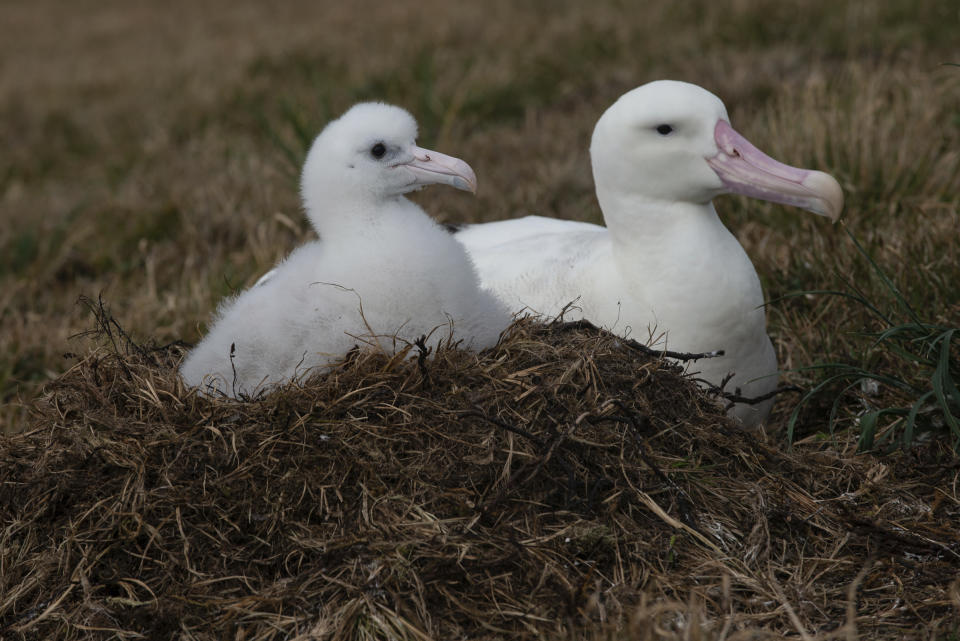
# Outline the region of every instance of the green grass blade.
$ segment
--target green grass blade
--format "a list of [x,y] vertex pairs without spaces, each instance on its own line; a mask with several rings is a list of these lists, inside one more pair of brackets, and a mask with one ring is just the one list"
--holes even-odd
[[839,408],[841,402],[850,390],[862,384],[863,378],[859,376],[858,378],[838,392],[832,405],[828,421],[828,430],[832,436],[835,432],[836,418]]
[[801,290],[786,293],[778,297],[767,302],[764,306],[768,306],[787,299],[810,295],[828,295],[851,299],[859,303],[871,311],[881,319],[891,325],[892,321],[867,299],[864,296],[839,290]]
[[935,392],[931,391],[924,394],[917,399],[911,408],[906,420],[901,444],[905,447],[912,443],[914,434],[914,430],[916,423],[916,419],[922,407]]
[[793,444],[794,429],[800,412],[805,405],[823,389],[838,380],[848,380],[847,373],[841,373],[829,377],[807,392],[797,403],[791,414],[790,418],[787,425],[787,442]]
[[889,279],[885,273],[849,230],[845,229],[846,233],[862,256],[867,260],[877,275],[893,295],[897,301],[907,312],[913,322],[919,325],[923,324],[919,317],[893,282]]
[[858,450],[863,451],[868,450],[873,448],[875,432],[878,421],[884,410],[877,410],[865,414],[861,416],[859,421],[860,433],[858,440]]
[[904,416],[908,414],[907,410],[900,408],[884,408],[864,413],[860,418],[859,423],[861,433],[858,440],[858,451],[864,451],[872,449],[888,439],[890,434],[889,430],[877,441],[876,434],[877,427],[881,418],[888,415],[897,416]]
[[945,420],[954,436],[960,435],[960,420],[951,412],[950,401],[956,402],[960,396],[960,392],[952,378],[949,371],[951,351],[951,340],[956,330],[951,329],[946,332],[938,339],[941,343],[940,356],[937,366],[932,377],[932,383],[933,391],[939,404]]
[[[792,372],[800,372],[826,370],[839,370],[839,373],[832,375],[830,382],[837,380],[857,378],[874,380],[878,382],[911,392],[918,392],[917,388],[903,380],[892,375],[887,375],[844,363],[827,363],[789,369]],[[820,384],[808,393],[821,389]]]

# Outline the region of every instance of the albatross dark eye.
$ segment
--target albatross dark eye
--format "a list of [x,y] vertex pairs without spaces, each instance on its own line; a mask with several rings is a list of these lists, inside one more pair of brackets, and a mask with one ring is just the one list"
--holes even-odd
[[673,126],[666,124],[661,124],[656,127],[656,131],[662,136],[666,136],[673,132]]
[[378,142],[371,148],[370,153],[374,158],[379,159],[383,157],[386,152],[386,148],[384,144]]

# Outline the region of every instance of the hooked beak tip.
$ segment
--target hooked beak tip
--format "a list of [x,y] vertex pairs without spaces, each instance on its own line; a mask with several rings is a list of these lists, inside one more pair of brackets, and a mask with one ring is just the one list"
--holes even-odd
[[475,196],[477,192],[477,182],[474,176],[473,180],[468,180],[458,177],[458,178],[454,187],[464,191],[468,191]]
[[822,210],[817,212],[829,218],[834,222],[838,221],[842,212],[844,204],[844,197],[842,189],[837,180],[830,175],[819,171],[811,171],[802,182],[803,186],[818,194],[823,205]]

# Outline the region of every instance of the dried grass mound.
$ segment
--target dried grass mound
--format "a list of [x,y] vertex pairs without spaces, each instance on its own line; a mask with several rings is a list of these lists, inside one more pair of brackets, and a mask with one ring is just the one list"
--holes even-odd
[[81,358],[36,404],[34,430],[0,440],[0,633],[3,639],[347,639],[760,638],[789,634],[900,639],[920,631],[956,632],[960,585],[960,506],[957,461],[928,465],[914,454],[884,460],[802,448],[788,454],[739,429],[677,368],[603,332],[572,325],[539,326],[521,321],[498,347],[479,355],[446,348],[424,360],[359,354],[328,376],[247,403],[204,398],[183,389],[174,372],[182,350],[98,349]]

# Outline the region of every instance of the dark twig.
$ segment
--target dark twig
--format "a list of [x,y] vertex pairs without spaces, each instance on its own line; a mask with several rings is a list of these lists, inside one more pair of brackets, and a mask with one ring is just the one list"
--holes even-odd
[[108,310],[100,294],[95,304],[88,296],[81,295],[78,300],[83,305],[93,314],[97,325],[96,329],[75,335],[82,336],[93,334],[106,335],[113,345],[115,353],[120,353],[120,347],[117,343],[117,336],[123,341],[123,351],[127,354],[133,352],[144,358],[149,353],[131,338]]
[[923,549],[947,554],[956,559],[960,559],[960,554],[955,548],[958,544],[946,544],[894,525],[889,525],[878,519],[868,519],[857,515],[849,507],[842,507],[840,511],[846,522],[849,531],[864,536],[889,549],[902,553],[904,549],[909,547]]
[[794,393],[799,393],[805,391],[801,387],[794,385],[782,385],[768,393],[755,397],[747,397],[736,393],[722,392],[724,398],[733,403],[740,403],[754,405],[774,397],[781,393],[789,392]]
[[[626,346],[636,351],[655,357],[665,357],[683,361],[696,361],[701,359],[721,357],[725,354],[725,350],[717,350],[709,352],[696,353],[676,352],[668,350],[660,350],[649,347],[633,339],[619,337]],[[555,321],[548,326],[559,331],[588,330],[598,332],[605,332],[587,320],[582,319],[574,321]]]
[[[96,301],[84,295],[79,296],[78,302],[86,307],[94,317],[95,325],[93,329],[74,334],[69,338],[74,338],[90,336],[99,337],[105,336],[111,343],[114,354],[136,355],[157,365],[158,361],[151,356],[158,353],[167,353],[172,347],[189,348],[193,346],[181,340],[175,340],[163,345],[142,345],[134,341],[109,311],[100,294]],[[129,376],[129,370],[121,358],[121,365]]]
[[123,358],[118,358],[121,354],[121,348],[118,344],[118,336],[124,343],[122,353],[129,355],[133,350],[145,358],[146,354],[143,349],[132,340],[108,311],[100,294],[96,303],[84,294],[79,297],[78,302],[86,307],[93,314],[96,325],[94,329],[78,333],[69,338],[92,336],[106,336],[113,347],[113,351],[119,364],[128,380],[132,379],[132,373]]
[[[768,393],[755,397],[748,397],[741,394],[739,389],[734,392],[727,392],[724,388],[734,374],[730,374],[717,386],[703,379],[696,378],[692,379],[705,387],[708,392],[721,397],[732,404],[744,404],[755,405],[774,397],[781,393],[790,392],[798,393],[805,391],[796,385],[783,385]],[[725,350],[717,350],[709,352],[696,353],[676,352],[668,350],[658,350],[642,344],[633,339],[621,338],[624,344],[631,349],[655,357],[665,357],[683,361],[695,361],[706,358],[715,358],[725,355]],[[559,331],[584,330],[604,332],[588,320],[581,319],[574,321],[555,321],[549,325]]]
[[539,447],[544,447],[544,442],[533,434],[527,431],[509,424],[497,418],[488,416],[479,409],[460,411],[459,416],[472,416],[480,418],[501,428],[527,438]]
[[646,451],[642,435],[649,423],[649,418],[645,415],[637,417],[632,410],[618,400],[613,400],[615,404],[625,416],[613,415],[591,419],[595,422],[613,421],[625,424],[632,428],[640,456],[643,461],[664,484],[676,492],[675,500],[683,522],[692,529],[702,535],[706,536],[697,525],[693,514],[692,501],[683,489],[658,467]]
[[[525,483],[535,478],[540,471],[549,461],[555,454],[566,437],[563,433],[557,433],[546,445],[546,451],[523,481]],[[568,492],[573,492],[573,470],[558,452],[555,458],[563,469],[567,472],[568,478]]]
[[189,350],[195,346],[191,343],[178,339],[168,343],[144,349],[150,352],[168,352],[172,347],[176,347]]
[[237,396],[236,384],[237,382],[237,373],[235,365],[235,360],[236,346],[235,342],[232,342],[230,347],[229,358],[231,366],[232,372],[232,381],[231,386],[234,398],[238,397]]
[[726,385],[732,377],[732,374],[723,380],[719,386],[713,384],[705,379],[697,378],[691,379],[699,384],[710,394],[721,397],[730,403],[730,408],[734,404],[742,404],[755,405],[774,397],[782,393],[800,393],[804,391],[801,387],[789,384],[782,385],[767,393],[754,397],[748,397],[741,394],[740,387],[733,392],[729,392],[724,389]]
[[[520,484],[528,483],[535,478],[551,459],[556,460],[561,469],[567,473],[567,491],[568,495],[575,493],[575,478],[574,469],[562,454],[558,451],[566,439],[566,434],[558,431],[547,443],[527,431],[505,422],[497,418],[488,416],[478,409],[471,411],[460,412],[460,416],[475,416],[483,419],[508,431],[519,435],[530,440],[541,450],[546,450],[521,481],[519,474],[512,477],[491,501],[484,501],[484,505],[494,505],[500,502],[510,488]],[[482,511],[487,507],[481,506]]]
[[425,386],[429,388],[432,384],[431,377],[425,362],[432,351],[432,349],[426,345],[427,335],[422,335],[413,342],[418,350],[417,362],[419,371],[420,371],[425,383]]

